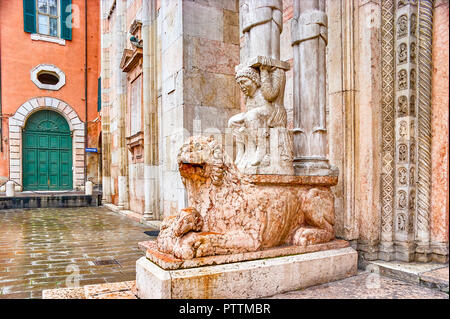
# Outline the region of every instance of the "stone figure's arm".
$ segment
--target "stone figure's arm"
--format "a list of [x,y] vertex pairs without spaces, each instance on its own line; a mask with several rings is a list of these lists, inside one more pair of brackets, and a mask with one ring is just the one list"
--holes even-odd
[[268,67],[264,66],[261,66],[261,88],[264,98],[270,102],[274,101],[278,96],[281,87],[282,81],[282,70],[277,68],[273,72],[269,72]]

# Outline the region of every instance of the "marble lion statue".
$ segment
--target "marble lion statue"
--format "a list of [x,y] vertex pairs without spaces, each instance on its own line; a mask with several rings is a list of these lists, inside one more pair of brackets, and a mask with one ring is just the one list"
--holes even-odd
[[163,220],[157,242],[158,251],[172,254],[179,259],[190,259],[199,257],[255,251],[286,244],[306,246],[331,241],[334,237],[334,199],[329,189],[304,185],[291,186],[273,185],[266,187],[251,183],[245,175],[241,174],[231,159],[213,137],[194,136],[184,143],[179,152],[177,160],[181,177],[187,191],[189,207],[181,210],[177,215],[167,217]]

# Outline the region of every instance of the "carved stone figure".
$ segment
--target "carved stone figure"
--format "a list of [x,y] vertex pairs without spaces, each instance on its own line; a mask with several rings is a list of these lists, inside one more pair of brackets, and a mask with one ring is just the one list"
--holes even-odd
[[398,178],[399,184],[404,185],[406,185],[407,181],[407,169],[404,167],[400,167],[398,171]]
[[414,138],[411,138],[410,147],[410,163],[415,163],[415,160],[416,156],[415,158],[416,153],[415,146],[415,142]]
[[407,145],[405,144],[400,144],[398,148],[398,160],[401,162],[405,162],[407,158]]
[[397,230],[401,231],[405,231],[406,229],[406,219],[404,214],[400,213],[397,216]]
[[402,190],[398,192],[398,208],[401,209],[405,209],[407,206],[407,199],[406,192]]
[[403,138],[407,135],[408,131],[409,127],[408,129],[407,123],[406,121],[402,121],[400,122],[399,131],[399,135]]
[[414,63],[416,58],[416,45],[413,41],[410,45],[410,62]]
[[411,16],[410,25],[410,32],[411,36],[415,36],[416,35],[417,21],[416,14],[413,13]]
[[410,98],[410,111],[409,111],[411,116],[415,116],[415,101],[416,103],[415,95],[411,95]]
[[[245,96],[245,112],[237,114],[230,118],[228,126],[233,129],[233,134],[236,138],[236,149],[237,151],[235,163],[243,172],[247,172],[247,169],[255,168],[259,166],[268,166],[272,164],[276,161],[292,161],[290,153],[292,153],[288,131],[284,130],[282,138],[273,145],[270,142],[271,128],[286,128],[287,115],[284,106],[284,101],[285,73],[283,69],[277,67],[271,66],[272,61],[265,57],[258,57],[261,61],[259,67],[244,66],[238,69],[236,73],[236,79],[242,90]],[[287,158],[275,160],[270,156],[275,147],[279,147],[281,142],[281,153],[287,154]],[[273,173],[284,173],[275,167]]]
[[328,187],[302,186],[303,187],[274,185],[269,188],[251,183],[248,177],[240,173],[230,158],[213,137],[194,136],[184,143],[178,155],[179,170],[188,195],[189,208],[182,210],[178,215],[166,217],[162,223],[160,233],[157,239],[158,251],[173,254],[176,258],[187,259],[197,257],[254,251],[287,243],[304,246],[327,242],[334,238],[334,199],[331,191]]
[[408,55],[407,52],[407,47],[406,43],[402,43],[399,45],[398,52],[398,64],[402,64],[407,62]]
[[408,33],[408,19],[407,15],[402,15],[398,18],[397,23],[397,37],[400,38],[405,37]]
[[264,56],[279,60],[280,56],[280,36],[283,26],[283,5],[282,0],[244,0],[241,8],[242,30],[248,46],[247,58],[251,58],[257,56]]
[[397,113],[399,117],[404,116],[406,115],[408,110],[407,107],[408,107],[407,102],[407,97],[403,95],[398,98],[398,104]]
[[415,190],[413,189],[410,190],[409,199],[409,208],[410,210],[414,210],[415,208]]
[[410,178],[409,180],[410,186],[414,186],[415,184],[415,169],[413,165],[410,169]]
[[414,90],[416,86],[416,73],[415,69],[411,69],[410,74],[410,89]]
[[401,90],[405,90],[408,88],[407,75],[407,71],[404,69],[403,69],[399,71],[398,76],[398,89]]

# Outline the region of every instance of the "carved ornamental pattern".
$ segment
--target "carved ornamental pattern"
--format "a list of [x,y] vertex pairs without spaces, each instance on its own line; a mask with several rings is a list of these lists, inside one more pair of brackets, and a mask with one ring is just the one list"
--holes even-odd
[[381,220],[382,229],[380,249],[382,259],[391,260],[400,254],[412,258],[418,253],[427,256],[430,252],[429,233],[430,175],[431,93],[431,61],[433,1],[421,0],[389,0],[381,2],[382,10],[381,23],[382,41],[382,130],[383,135],[382,144],[383,151],[381,184],[382,208]]

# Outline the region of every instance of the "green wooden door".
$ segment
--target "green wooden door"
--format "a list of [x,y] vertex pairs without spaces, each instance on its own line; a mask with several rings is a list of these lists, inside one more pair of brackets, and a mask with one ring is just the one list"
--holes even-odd
[[72,189],[72,139],[70,129],[66,120],[59,114],[52,111],[44,110],[35,113],[28,119],[23,134],[23,182],[24,190],[68,190]]

